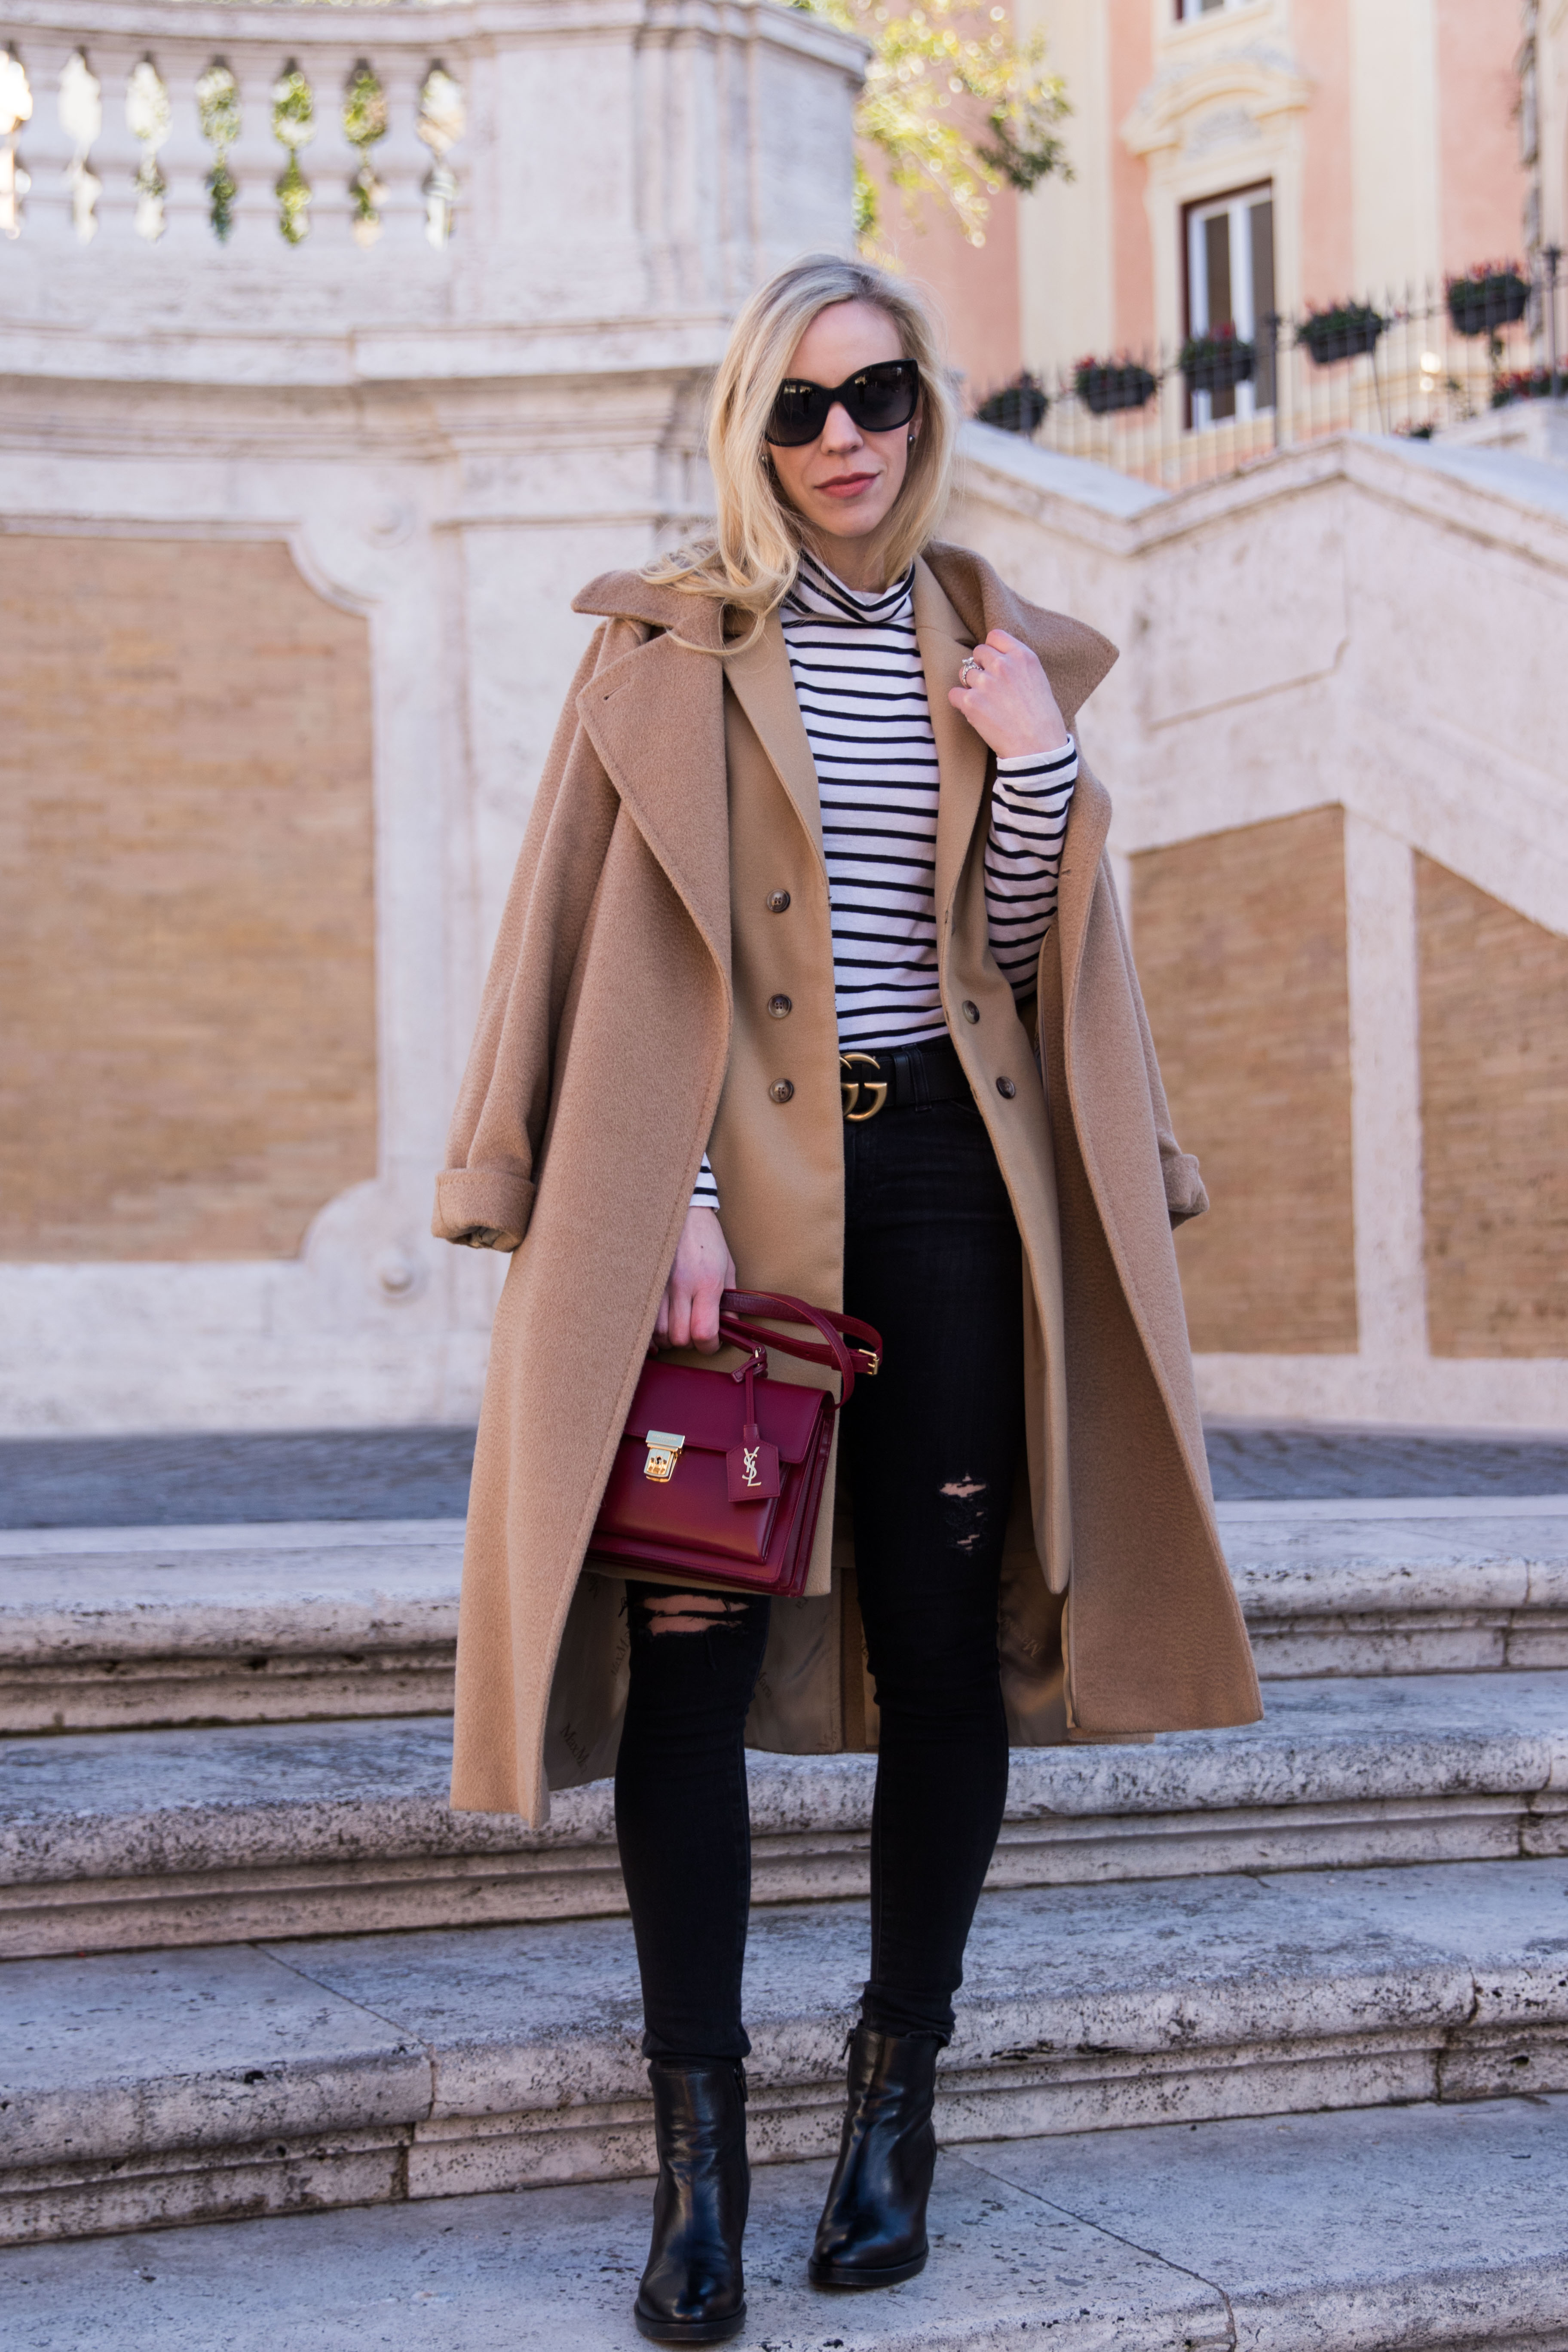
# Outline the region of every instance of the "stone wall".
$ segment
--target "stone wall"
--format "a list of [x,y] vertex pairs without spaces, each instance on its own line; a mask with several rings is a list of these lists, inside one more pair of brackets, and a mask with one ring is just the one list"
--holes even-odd
[[1342,810],[1333,807],[1142,852],[1132,859],[1132,919],[1142,979],[1175,1127],[1184,1148],[1198,1154],[1213,1205],[1209,1215],[1182,1229],[1179,1252],[1193,1346],[1202,1351],[1322,1353],[1354,1349],[1357,1338]]
[[15,1260],[212,1260],[292,1256],[325,1203],[376,1171],[376,1066],[370,652],[365,622],[331,606],[301,579],[284,546],[95,537],[8,537],[0,578],[0,1256]]
[[1430,859],[1418,857],[1415,868],[1419,963],[1426,1289],[1432,1349],[1443,1357],[1568,1359],[1568,940],[1522,917]]

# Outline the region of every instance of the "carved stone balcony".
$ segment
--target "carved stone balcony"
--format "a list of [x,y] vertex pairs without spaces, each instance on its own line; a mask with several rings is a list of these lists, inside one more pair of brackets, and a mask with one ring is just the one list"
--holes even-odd
[[0,56],[0,306],[10,373],[268,383],[550,372],[707,361],[722,321],[760,276],[805,247],[846,244],[850,216],[850,113],[866,52],[816,16],[766,0],[480,0],[469,5],[119,5],[115,0],[14,0]]

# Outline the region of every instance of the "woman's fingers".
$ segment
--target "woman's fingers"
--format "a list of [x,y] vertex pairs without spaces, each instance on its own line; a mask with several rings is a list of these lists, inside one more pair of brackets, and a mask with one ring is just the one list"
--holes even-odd
[[720,1300],[723,1286],[721,1273],[706,1274],[694,1286],[689,1296],[689,1343],[707,1352],[717,1350],[720,1319]]
[[656,1320],[656,1335],[661,1345],[680,1348],[694,1346],[705,1352],[715,1352],[719,1347],[720,1303],[724,1289],[737,1287],[734,1267],[717,1215],[709,1209],[689,1209]]
[[950,690],[949,700],[1000,758],[1056,751],[1068,742],[1068,732],[1046,673],[1033,650],[999,629],[973,649],[961,667],[961,683]]

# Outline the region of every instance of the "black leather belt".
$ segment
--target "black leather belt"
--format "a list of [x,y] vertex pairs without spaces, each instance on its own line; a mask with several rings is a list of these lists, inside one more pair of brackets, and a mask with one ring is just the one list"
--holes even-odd
[[852,1123],[863,1123],[887,1108],[900,1108],[953,1101],[973,1102],[973,1092],[952,1039],[946,1035],[910,1046],[877,1051],[855,1050],[839,1055],[844,1118]]

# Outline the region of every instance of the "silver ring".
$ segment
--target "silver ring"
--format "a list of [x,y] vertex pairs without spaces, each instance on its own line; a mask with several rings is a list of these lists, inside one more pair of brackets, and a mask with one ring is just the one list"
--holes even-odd
[[959,672],[961,683],[966,684],[970,672],[980,669],[981,666],[972,654],[963,657],[960,664]]

